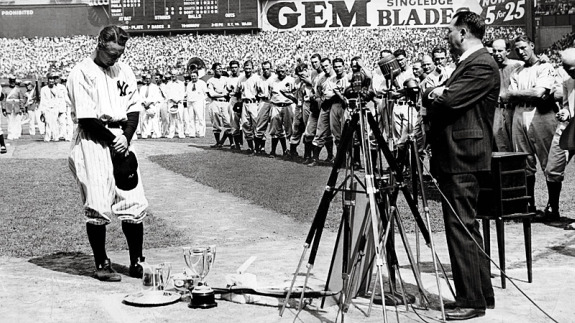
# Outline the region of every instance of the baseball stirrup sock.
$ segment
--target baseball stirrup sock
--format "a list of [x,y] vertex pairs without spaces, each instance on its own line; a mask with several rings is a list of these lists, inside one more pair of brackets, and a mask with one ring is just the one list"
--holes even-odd
[[322,147],[314,146],[313,149],[313,159],[317,161],[318,159],[319,161],[319,157]]
[[561,182],[549,182],[548,180],[547,184],[548,194],[548,199],[549,207],[550,205],[552,211],[558,212],[559,210],[559,203],[562,184]]
[[278,138],[272,138],[272,143],[271,152],[269,153],[274,154],[276,153],[276,150],[278,142]]
[[219,144],[220,142],[220,134],[218,133],[214,133],[215,141],[216,139],[216,144]]
[[253,140],[246,140],[247,142],[248,147],[252,150],[254,149],[254,145]]
[[236,135],[235,137],[234,135],[234,140],[236,148],[240,149],[238,148],[240,148],[240,144],[242,140],[241,139],[241,135]]
[[308,143],[304,143],[304,158],[310,158],[311,156],[311,152],[313,148],[312,144]]
[[279,138],[279,141],[282,147],[282,152],[286,152],[287,148],[286,138],[285,137],[283,138]]
[[527,192],[530,197],[528,202],[529,204],[529,211],[531,212],[535,212],[536,208],[535,203],[534,193],[535,187],[535,182],[536,180],[535,175],[528,175],[527,177],[526,175],[527,188]]
[[130,260],[131,264],[136,264],[142,255],[143,243],[143,223],[131,223],[123,221],[122,224],[122,230],[124,233],[129,248]]
[[326,142],[325,146],[328,154],[328,157],[332,158],[333,156],[333,141],[328,141],[330,142]]
[[98,225],[86,223],[86,228],[89,242],[91,246],[93,252],[96,265],[103,264],[107,257],[105,246],[106,238],[106,225]]

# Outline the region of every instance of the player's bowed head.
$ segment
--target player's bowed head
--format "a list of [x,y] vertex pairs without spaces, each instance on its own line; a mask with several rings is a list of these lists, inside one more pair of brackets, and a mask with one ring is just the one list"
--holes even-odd
[[114,65],[119,59],[124,52],[127,41],[129,39],[129,35],[121,27],[110,25],[112,26],[107,26],[102,29],[98,37],[98,43],[96,51],[96,55],[94,62],[101,67],[106,69]]

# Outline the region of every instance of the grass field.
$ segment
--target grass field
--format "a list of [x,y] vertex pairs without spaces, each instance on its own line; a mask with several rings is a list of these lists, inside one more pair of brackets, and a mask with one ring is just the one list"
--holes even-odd
[[[0,255],[23,257],[39,256],[59,252],[91,252],[87,241],[78,188],[68,169],[66,160],[42,159],[2,159],[0,174],[0,224]],[[291,161],[250,156],[232,152],[228,149],[218,150],[206,148],[204,153],[151,156],[152,161],[163,167],[217,189],[249,200],[256,204],[290,216],[303,223],[311,223],[316,211],[330,171],[330,167],[310,167]],[[152,204],[150,215],[146,220],[146,231],[145,248],[165,247],[184,244],[187,235],[177,230],[161,219],[154,216]],[[573,175],[575,166],[571,163],[566,170],[567,175],[563,187],[561,206],[562,215],[573,218],[575,185]],[[440,204],[436,191],[428,184],[428,193],[433,232],[443,230]],[[128,249],[119,225],[111,225],[108,231],[108,250]],[[331,204],[327,225],[332,231],[337,228],[341,214],[341,199],[338,195]],[[412,231],[414,227],[413,218],[401,195],[397,205],[408,231]],[[543,208],[547,197],[546,189],[542,174],[537,175],[536,198],[539,208]],[[188,145],[200,145],[204,147],[213,140],[209,134],[205,139],[174,139],[170,141]],[[34,140],[24,137],[19,143]],[[168,140],[157,140],[159,145]]]
[[[67,166],[67,160],[39,159],[4,159],[2,163],[2,171],[0,171],[0,182],[2,186],[0,212],[0,255],[22,257],[42,256],[56,252],[81,252],[92,253],[85,232],[85,225],[78,187]],[[145,221],[146,231],[145,248],[180,245],[185,241],[182,233],[169,226],[161,219],[154,217],[152,213]],[[120,225],[109,225],[107,233],[107,245],[109,250],[128,249]]]

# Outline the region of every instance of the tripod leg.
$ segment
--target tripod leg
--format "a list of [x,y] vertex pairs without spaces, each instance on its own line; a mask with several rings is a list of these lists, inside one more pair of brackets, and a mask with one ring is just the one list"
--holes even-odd
[[281,309],[280,310],[279,314],[280,318],[282,316],[289,301],[294,285],[300,270],[302,264],[305,258],[307,251],[309,248],[309,244],[306,243],[304,246],[304,250],[301,256],[300,260],[298,264],[288,291],[285,299]]
[[[429,214],[429,209],[426,198],[423,185],[423,169],[419,155],[417,144],[415,140],[411,140],[411,148],[413,152],[414,156],[415,164],[416,162],[418,176],[421,187],[421,191],[422,203],[424,208],[424,212],[427,224],[430,229],[431,226]],[[442,315],[442,318],[445,322],[446,318],[442,295],[440,281],[438,270],[438,259],[433,238],[430,234],[429,244],[431,248],[433,262],[436,279],[436,283],[438,287],[438,294],[439,296]],[[447,276],[443,273],[446,280],[450,289],[455,296],[448,281],[447,280]]]
[[[335,186],[338,178],[339,170],[345,161],[346,155],[345,147],[351,141],[353,134],[353,130],[356,126],[360,116],[354,115],[351,120],[347,120],[344,126],[342,134],[342,145],[338,149],[330,175],[315,216],[306,240],[306,245],[311,247],[310,255],[308,261],[306,278],[305,279],[303,289],[305,291],[310,272],[314,265],[321,238],[330,204],[335,195]],[[297,270],[294,274],[294,278],[285,299],[280,315],[281,316],[289,299],[296,279],[299,273],[300,263]],[[300,300],[299,309],[302,309],[303,296]],[[303,254],[302,259],[305,255],[305,249]]]

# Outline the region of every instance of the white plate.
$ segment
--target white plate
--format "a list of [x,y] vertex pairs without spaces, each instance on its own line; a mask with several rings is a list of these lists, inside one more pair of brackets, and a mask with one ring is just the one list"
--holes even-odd
[[170,291],[142,291],[134,294],[128,295],[124,298],[123,302],[129,305],[142,306],[160,306],[165,305],[172,304],[179,301],[181,296],[179,293]]

